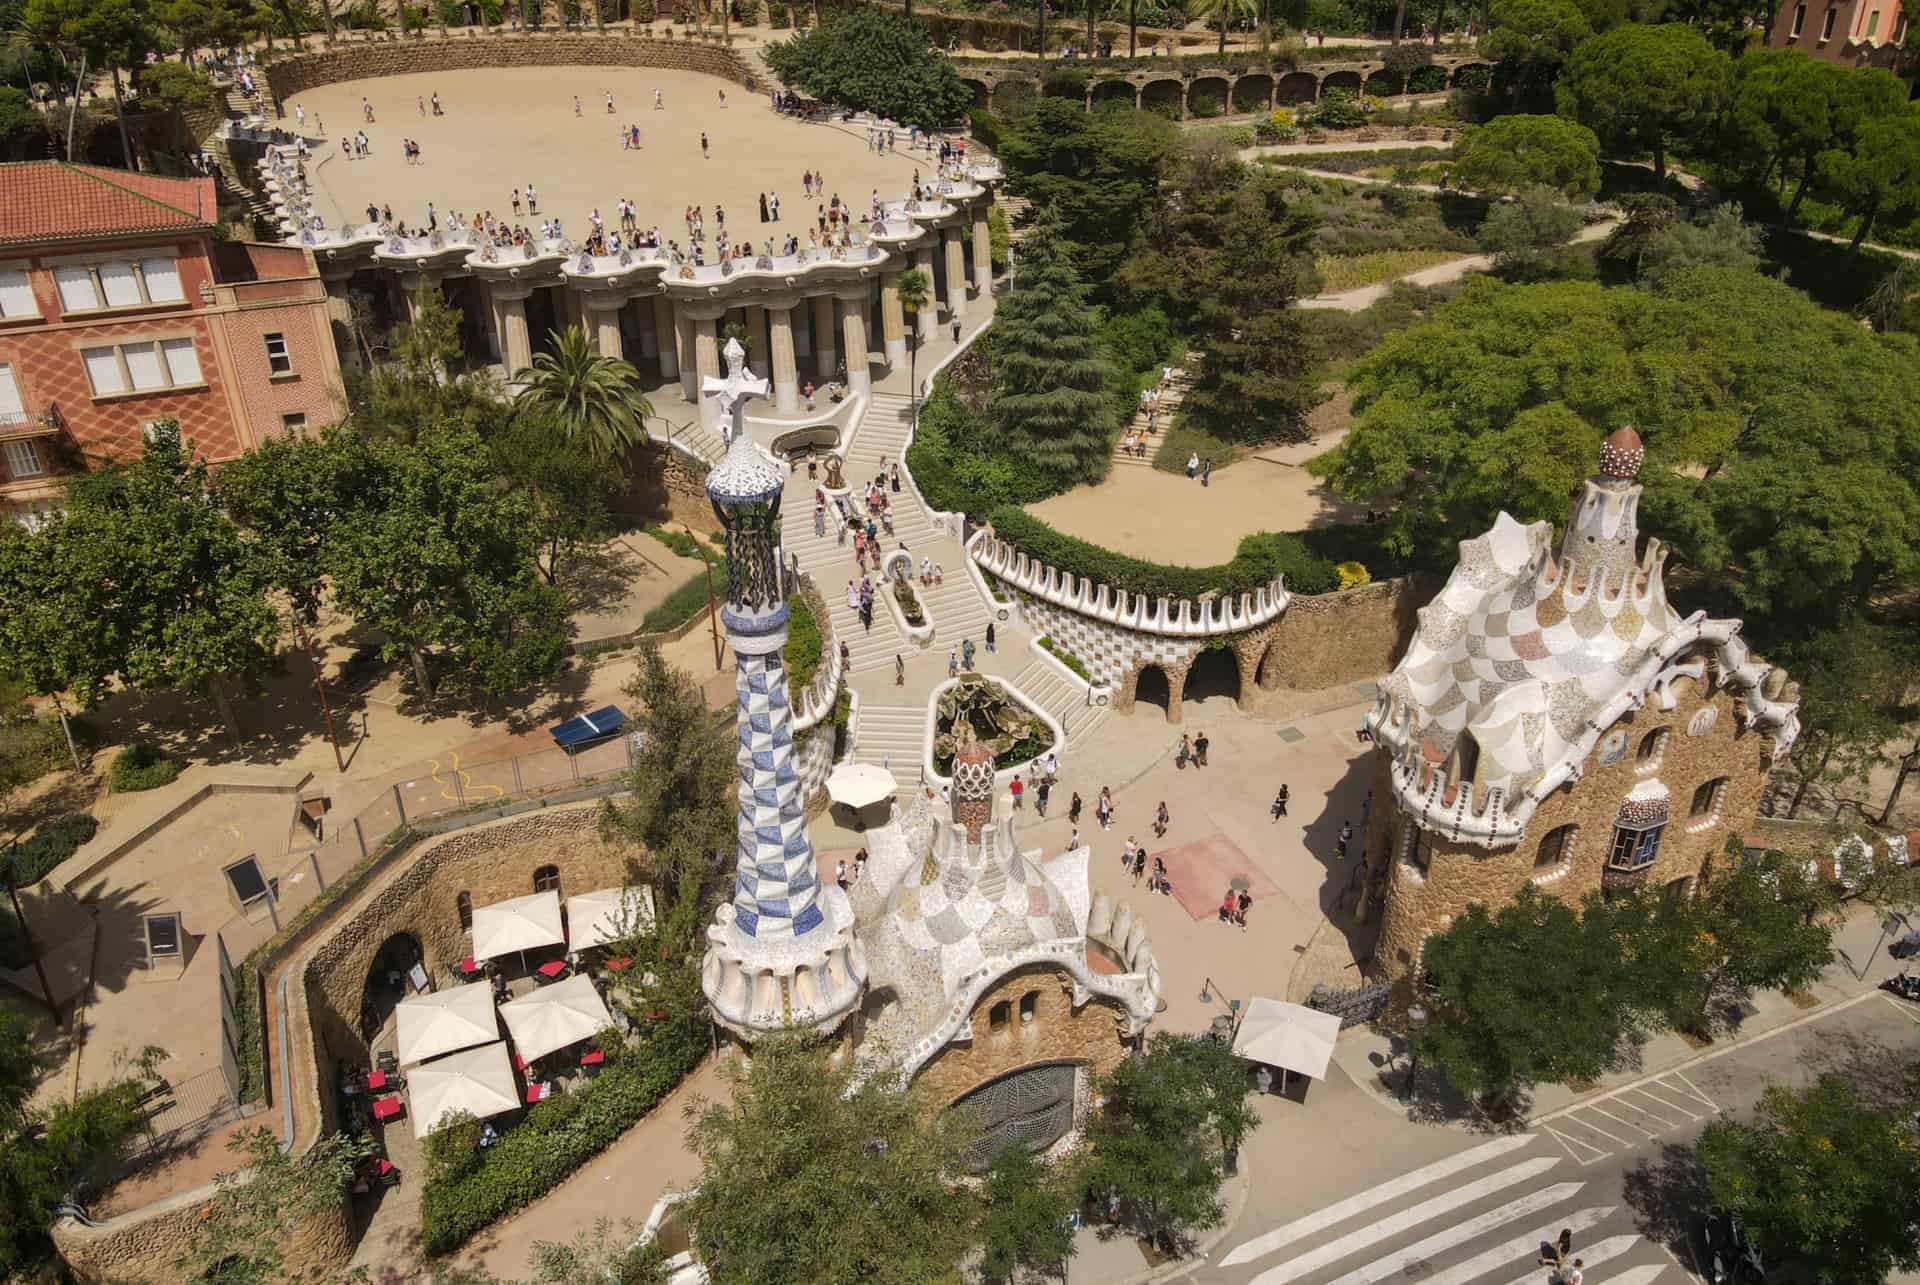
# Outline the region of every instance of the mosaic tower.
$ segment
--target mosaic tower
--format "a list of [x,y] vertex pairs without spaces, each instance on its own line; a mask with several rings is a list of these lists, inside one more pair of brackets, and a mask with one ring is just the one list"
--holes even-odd
[[752,442],[743,425],[746,398],[765,395],[768,383],[743,374],[744,353],[735,340],[724,351],[730,374],[706,387],[731,421],[729,450],[707,477],[708,496],[725,533],[729,590],[721,616],[736,661],[738,802],[734,898],[717,912],[703,966],[703,987],[719,1021],[744,1038],[791,1025],[830,1031],[858,1004],[866,976],[864,955],[853,934],[853,914],[842,891],[821,886],[796,769],[789,687],[783,656],[788,620],[778,536],[784,475]]

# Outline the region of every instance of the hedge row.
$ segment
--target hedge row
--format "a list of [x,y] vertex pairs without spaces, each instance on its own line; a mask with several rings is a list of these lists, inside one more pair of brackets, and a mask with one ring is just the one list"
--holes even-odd
[[1112,551],[1060,532],[1021,509],[1002,505],[990,515],[996,535],[1031,556],[1066,573],[1148,597],[1195,598],[1210,591],[1231,596],[1261,588],[1277,575],[1284,575],[1289,591],[1306,594],[1328,593],[1340,587],[1334,560],[1319,556],[1298,536],[1288,533],[1256,533],[1243,538],[1232,561],[1212,567],[1191,567],[1154,563]]
[[28,840],[17,845],[12,855],[14,879],[23,887],[37,882],[72,855],[97,832],[99,823],[91,814],[77,813],[59,817],[40,826]]
[[180,764],[144,742],[132,742],[114,757],[110,770],[110,789],[116,793],[137,792],[161,787],[173,783],[182,768]]
[[698,1063],[705,1049],[696,1043],[667,1040],[641,1050],[619,1052],[603,1072],[577,1089],[530,1107],[521,1123],[502,1131],[492,1147],[470,1151],[455,1165],[429,1175],[422,1192],[421,1221],[423,1246],[430,1255],[446,1254],[489,1225],[546,1194],[651,1112]]

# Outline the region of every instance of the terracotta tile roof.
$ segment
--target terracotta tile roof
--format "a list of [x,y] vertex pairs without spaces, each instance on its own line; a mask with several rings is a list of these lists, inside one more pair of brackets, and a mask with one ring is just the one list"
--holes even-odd
[[209,227],[217,220],[215,191],[212,178],[179,179],[59,161],[0,164],[0,246]]

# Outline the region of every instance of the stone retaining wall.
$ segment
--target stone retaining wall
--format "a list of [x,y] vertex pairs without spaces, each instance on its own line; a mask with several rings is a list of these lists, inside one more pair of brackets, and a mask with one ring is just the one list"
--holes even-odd
[[273,96],[285,102],[301,92],[324,85],[405,74],[522,66],[605,66],[650,67],[690,71],[716,76],[753,90],[756,79],[744,59],[729,48],[707,44],[612,35],[536,35],[520,33],[482,34],[468,27],[468,37],[392,39],[300,54],[274,61],[265,70]]
[[[206,1198],[204,1189],[179,1195],[159,1206],[149,1206],[93,1227],[68,1218],[54,1225],[53,1240],[73,1279],[85,1285],[124,1285],[185,1279],[177,1263],[189,1250],[194,1226],[201,1221]],[[350,1206],[344,1200],[297,1223],[280,1241],[286,1263],[300,1270],[345,1266],[353,1252],[353,1231]]]

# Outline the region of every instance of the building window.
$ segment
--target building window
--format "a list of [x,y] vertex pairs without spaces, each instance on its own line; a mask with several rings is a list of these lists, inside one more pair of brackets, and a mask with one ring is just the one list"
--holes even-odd
[[556,865],[546,865],[535,870],[533,877],[533,889],[535,893],[550,891],[558,893],[561,887],[560,871]]
[[1866,31],[1866,39],[1871,40],[1875,37],[1880,16],[1880,11],[1876,9],[1870,13]]
[[5,442],[5,455],[8,474],[15,480],[43,476],[46,472],[45,461],[36,442],[30,438]]
[[53,271],[63,310],[69,312],[144,306],[148,304],[183,302],[184,297],[175,259],[167,257],[123,262],[58,266]]
[[1563,825],[1549,832],[1542,840],[1537,850],[1534,865],[1536,869],[1544,869],[1559,865],[1571,858],[1578,827],[1573,825]]
[[1037,1015],[1037,1005],[1038,993],[1029,991],[1022,996],[1019,1003],[1020,1021],[1024,1024],[1033,1022]]
[[1802,34],[1806,12],[1806,6],[1802,4],[1796,7],[1791,32],[1791,37],[1796,39]]
[[1637,751],[1637,762],[1641,771],[1651,771],[1658,767],[1669,739],[1669,731],[1664,728],[1659,728],[1647,733],[1640,742]]
[[1832,38],[1836,17],[1836,9],[1830,8],[1825,12],[1820,40],[1824,43]]
[[145,341],[81,349],[81,355],[95,397],[199,386],[204,383],[193,340],[188,337],[157,341]]
[[40,316],[40,310],[33,293],[28,275],[24,270],[11,269],[0,271],[0,319],[13,319]]
[[1657,858],[1660,841],[1665,825],[1654,825],[1644,829],[1621,825],[1616,827],[1608,863],[1610,869],[1629,871],[1638,871],[1651,866]]
[[293,369],[286,341],[282,333],[267,333],[263,339],[271,375],[290,374]]
[[1696,818],[1709,817],[1717,813],[1724,792],[1729,782],[1729,778],[1721,777],[1707,782],[1698,787],[1693,795],[1689,811],[1690,817]]
[[456,897],[456,909],[461,930],[470,930],[473,922],[473,905],[470,891],[460,891]]
[[283,431],[289,433],[295,433],[305,430],[307,423],[307,416],[303,413],[287,413],[282,415],[282,423]]
[[24,405],[11,365],[0,363],[0,425],[23,424],[27,421]]
[[1432,836],[1416,825],[1409,824],[1412,833],[1409,848],[1409,858],[1414,867],[1424,874],[1430,871]]
[[1002,1030],[1009,1026],[1011,1007],[1010,1001],[1002,1001],[993,1005],[989,1011],[989,1030]]

